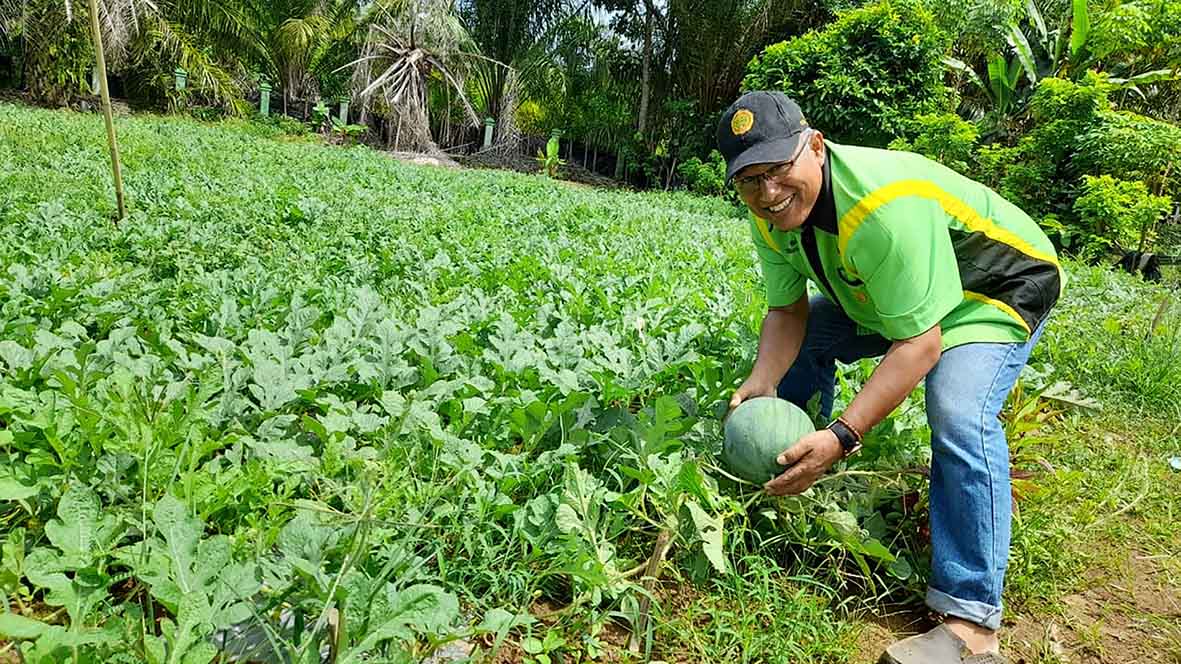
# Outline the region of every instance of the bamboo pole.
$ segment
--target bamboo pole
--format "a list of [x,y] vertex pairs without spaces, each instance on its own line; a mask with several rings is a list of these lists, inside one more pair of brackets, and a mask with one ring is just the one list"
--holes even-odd
[[112,166],[118,211],[118,220],[122,220],[126,214],[120,159],[107,78],[107,72],[98,12],[98,0],[89,0],[91,24],[97,64],[99,82]]

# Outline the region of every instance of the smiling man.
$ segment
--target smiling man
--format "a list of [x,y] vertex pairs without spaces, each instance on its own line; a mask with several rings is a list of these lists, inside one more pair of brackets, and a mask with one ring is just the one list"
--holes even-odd
[[[779,92],[750,92],[733,104],[719,121],[718,143],[727,161],[727,175],[751,213],[751,234],[762,266],[768,306],[751,375],[731,398],[731,408],[754,396],[777,395],[802,407],[818,393],[823,418],[831,417],[836,363],[883,355],[875,371],[844,412],[827,427],[794,443],[779,459],[791,467],[764,487],[774,496],[803,492],[833,464],[860,449],[862,436],[887,416],[924,378],[927,417],[931,428],[930,517],[933,568],[926,603],[946,619],[936,630],[893,644],[881,657],[886,664],[988,664],[1001,662],[996,631],[1001,624],[1003,583],[1009,553],[1011,504],[1007,442],[998,415],[1065,283],[1051,242],[1025,213],[988,188],[915,154],[834,144],[808,125],[796,103]],[[809,299],[805,282],[811,281],[821,294]]]

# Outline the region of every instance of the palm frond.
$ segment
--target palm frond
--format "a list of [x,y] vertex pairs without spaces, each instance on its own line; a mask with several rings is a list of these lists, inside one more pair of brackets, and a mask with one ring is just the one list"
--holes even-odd
[[435,77],[453,92],[461,105],[467,123],[474,126],[480,122],[466,91],[468,76],[482,69],[473,63],[483,62],[475,50],[472,40],[445,0],[412,0],[382,3],[367,22],[367,34],[360,57],[349,64],[354,70],[354,88],[364,107],[370,108],[376,98],[388,109],[399,126],[398,141],[411,149],[432,151],[437,149],[431,137],[427,87]]
[[241,83],[228,64],[213,59],[202,46],[201,42],[184,24],[158,16],[145,26],[145,37],[153,46],[142,52],[140,57],[153,62],[175,62],[187,71],[193,86],[214,103],[235,114],[241,114],[246,110]]
[[0,37],[6,37],[13,33],[20,31],[25,23],[25,9],[23,0],[0,0]]

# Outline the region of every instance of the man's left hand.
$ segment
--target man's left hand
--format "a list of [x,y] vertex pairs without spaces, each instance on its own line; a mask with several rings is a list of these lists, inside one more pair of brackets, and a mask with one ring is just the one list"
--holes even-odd
[[766,483],[763,488],[770,494],[776,496],[800,494],[805,491],[837,461],[843,457],[843,449],[835,434],[826,428],[799,439],[792,447],[784,451],[777,459],[782,464],[790,466],[784,473]]

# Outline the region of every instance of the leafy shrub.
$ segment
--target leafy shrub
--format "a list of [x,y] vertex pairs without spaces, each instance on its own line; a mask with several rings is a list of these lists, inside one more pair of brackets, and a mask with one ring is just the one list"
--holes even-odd
[[1109,93],[1111,87],[1103,75],[1091,72],[1080,82],[1051,77],[1040,80],[1030,103],[1030,109],[1033,121],[1043,123],[1051,123],[1057,121],[1090,122],[1102,111],[1110,109]]
[[1110,86],[1102,75],[1088,74],[1081,83],[1055,78],[1045,78],[1040,81],[1029,105],[1032,129],[1011,148],[993,147],[981,150],[979,157],[979,177],[1036,218],[1054,215],[1070,220],[1073,216],[1071,203],[1077,191],[1079,172],[1070,160],[1077,148],[1077,137],[1099,124],[1101,115],[1112,108],[1108,96]]
[[560,144],[558,135],[554,134],[549,138],[544,149],[539,149],[537,157],[541,173],[551,178],[556,178],[561,167],[566,165],[566,161],[560,158]]
[[737,193],[733,189],[725,186],[726,163],[719,151],[713,149],[708,156],[707,161],[703,161],[697,157],[693,157],[681,163],[677,168],[677,173],[685,187],[692,192],[707,196],[722,196],[731,202],[738,203]]
[[[225,108],[201,104],[190,107],[188,111],[191,116],[200,121],[211,122],[219,121],[225,119],[227,115]],[[183,110],[183,106],[181,108],[177,110]]]
[[1088,253],[1113,245],[1121,249],[1129,249],[1141,242],[1143,237],[1147,236],[1160,218],[1172,205],[1167,197],[1151,195],[1144,182],[1121,180],[1108,175],[1100,176],[1084,176],[1083,193],[1075,202],[1073,207],[1078,217],[1078,226],[1062,233],[1063,244]]
[[922,154],[962,173],[969,174],[975,159],[976,142],[979,136],[979,130],[975,125],[964,120],[954,113],[922,114],[911,123],[910,138],[898,138],[889,145],[890,149],[910,151]]
[[1114,54],[1134,52],[1146,48],[1153,31],[1152,20],[1149,8],[1137,2],[1121,2],[1105,8],[1096,14],[1094,24],[1087,43],[1088,48],[1096,59],[1104,59]]
[[749,64],[742,88],[749,90],[780,90],[796,99],[813,125],[824,130],[832,139],[882,147],[904,131],[910,118],[949,110],[950,93],[943,84],[944,68],[942,60],[950,42],[938,28],[930,12],[917,2],[905,0],[900,2],[882,1],[843,13],[838,20],[822,29],[768,47]]
[[307,125],[300,120],[284,115],[276,114],[260,118],[264,123],[275,128],[283,134],[291,136],[301,136],[306,135],[309,131]]
[[543,135],[549,133],[553,128],[553,122],[549,115],[548,109],[534,100],[524,100],[518,106],[515,113],[515,121],[522,132],[528,135]]
[[970,61],[994,51],[998,45],[1004,43],[1008,36],[1008,27],[1025,13],[1025,2],[1021,0],[990,0],[986,2],[965,2],[961,0],[925,0],[926,6],[932,11],[938,24],[954,40],[954,50],[958,56]]
[[1102,113],[1099,122],[1078,137],[1078,166],[1095,174],[1113,174],[1122,178],[1143,180],[1155,193],[1166,194],[1176,198],[1181,197],[1181,179],[1178,172],[1181,168],[1181,127],[1126,111]]

